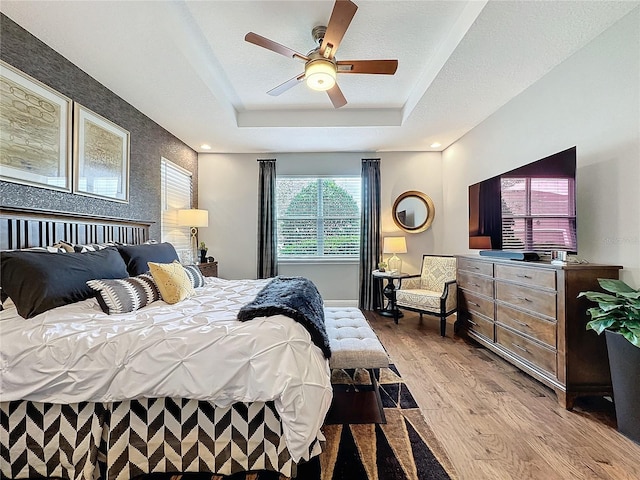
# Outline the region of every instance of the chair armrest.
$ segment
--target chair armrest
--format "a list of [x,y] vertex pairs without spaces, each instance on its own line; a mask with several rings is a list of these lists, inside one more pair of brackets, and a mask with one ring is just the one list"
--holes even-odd
[[[450,287],[457,284],[457,280],[451,280],[446,282],[445,283],[443,292],[441,296],[441,299],[446,299],[448,296],[450,291]],[[452,289],[455,294],[455,289],[451,287],[451,291]]]
[[452,280],[445,282],[444,289],[443,293],[441,297],[441,304],[445,311],[449,312],[457,310],[457,280]]

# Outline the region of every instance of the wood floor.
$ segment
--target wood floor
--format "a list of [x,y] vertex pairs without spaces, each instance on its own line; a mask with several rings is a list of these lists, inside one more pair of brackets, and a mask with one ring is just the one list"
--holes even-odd
[[502,479],[535,480],[586,479],[615,479],[640,480],[640,446],[615,431],[615,415],[610,402],[597,398],[579,399],[573,412],[559,407],[554,392],[472,341],[453,335],[453,324],[448,325],[445,339],[439,336],[439,320],[425,316],[421,324],[417,314],[408,311],[396,326],[391,319],[366,311],[367,317],[413,394],[425,417],[453,464],[458,478],[462,480]]

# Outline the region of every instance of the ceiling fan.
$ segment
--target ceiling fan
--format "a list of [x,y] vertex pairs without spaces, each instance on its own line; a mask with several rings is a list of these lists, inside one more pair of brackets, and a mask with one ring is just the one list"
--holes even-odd
[[338,61],[335,56],[339,46],[358,8],[351,0],[336,0],[329,22],[327,26],[317,26],[313,28],[312,35],[318,46],[305,55],[250,31],[245,37],[246,41],[288,57],[305,61],[305,71],[267,92],[268,94],[276,97],[304,80],[311,89],[322,91],[326,91],[335,109],[346,105],[347,101],[335,80],[338,73],[363,74],[382,74],[391,75],[395,74],[398,64],[398,60],[344,60]]

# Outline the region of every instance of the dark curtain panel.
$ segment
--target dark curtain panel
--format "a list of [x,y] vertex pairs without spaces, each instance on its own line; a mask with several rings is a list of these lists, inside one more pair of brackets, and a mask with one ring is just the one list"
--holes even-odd
[[382,306],[382,293],[379,280],[373,278],[372,271],[376,269],[381,255],[380,207],[380,159],[362,159],[362,198],[361,231],[360,260],[360,274],[359,307],[368,310],[376,310]]
[[277,237],[276,214],[276,159],[259,159],[259,204],[258,227],[258,255],[257,278],[269,278],[277,275]]

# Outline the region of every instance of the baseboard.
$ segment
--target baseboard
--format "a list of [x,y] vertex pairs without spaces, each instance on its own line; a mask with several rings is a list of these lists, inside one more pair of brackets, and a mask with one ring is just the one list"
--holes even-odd
[[324,300],[324,306],[329,307],[356,307],[359,305],[358,304],[357,300]]

